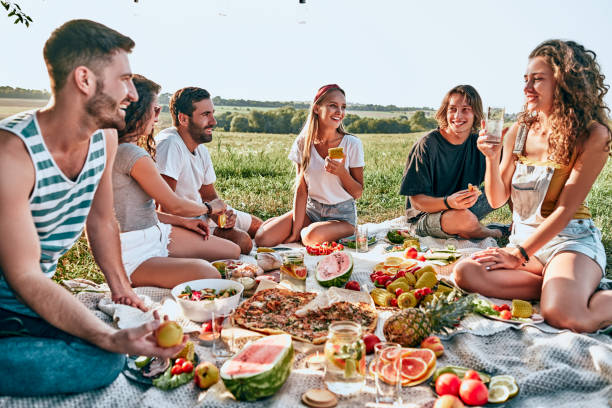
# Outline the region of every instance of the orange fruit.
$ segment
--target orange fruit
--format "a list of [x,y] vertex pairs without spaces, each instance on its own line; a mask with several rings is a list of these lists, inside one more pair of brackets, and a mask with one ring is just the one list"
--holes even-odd
[[391,348],[385,348],[380,355],[381,359],[386,363],[390,363],[395,357],[396,359],[397,353],[401,353],[401,349]]
[[396,378],[397,372],[392,363],[387,363],[380,367],[379,375],[380,375],[382,380],[387,383],[391,385],[395,385],[397,381],[395,380]]
[[402,359],[402,364],[400,373],[403,379],[415,380],[421,377],[428,371],[428,367],[424,360],[416,357],[406,357]]
[[418,349],[416,348],[409,348],[404,350],[403,348],[402,357],[414,357],[422,359],[426,364],[428,369],[435,364],[437,359],[434,352],[432,350],[425,348]]

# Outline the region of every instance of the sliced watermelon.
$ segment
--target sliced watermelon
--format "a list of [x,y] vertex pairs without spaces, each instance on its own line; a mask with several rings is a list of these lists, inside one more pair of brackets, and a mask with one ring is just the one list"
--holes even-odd
[[320,262],[318,263],[316,273],[316,278],[320,285],[326,287],[336,286],[337,287],[343,287],[350,278],[353,268],[353,261],[351,255],[346,252],[341,251],[339,252],[335,252],[322,258]]
[[290,372],[294,355],[291,336],[286,334],[263,337],[249,344],[233,357],[222,365],[220,372],[220,376],[226,387],[238,400],[247,401],[252,401],[272,395],[278,391],[286,380]]

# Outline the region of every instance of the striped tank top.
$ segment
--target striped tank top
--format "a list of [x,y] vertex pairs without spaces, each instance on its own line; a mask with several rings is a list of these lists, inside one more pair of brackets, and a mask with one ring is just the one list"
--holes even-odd
[[[92,201],[106,164],[106,148],[104,132],[100,129],[91,136],[87,159],[79,175],[74,181],[65,176],[54,160],[47,148],[41,134],[35,111],[27,111],[0,121],[0,129],[14,133],[24,142],[35,168],[35,184],[29,200],[32,217],[39,237],[41,253],[40,258],[40,266],[42,273],[49,278],[54,275],[59,257],[69,250],[82,234]],[[0,269],[0,308],[35,316],[34,312],[16,299],[14,294],[5,282],[4,275]]]

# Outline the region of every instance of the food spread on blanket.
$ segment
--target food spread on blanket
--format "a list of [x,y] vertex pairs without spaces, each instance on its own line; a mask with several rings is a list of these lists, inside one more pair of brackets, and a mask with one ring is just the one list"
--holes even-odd
[[517,395],[519,391],[518,385],[512,376],[506,375],[491,376],[487,374],[469,368],[457,366],[447,366],[439,368],[435,371],[431,385],[440,397],[436,401],[433,407],[440,407],[448,405],[443,405],[438,401],[447,401],[451,402],[456,399],[461,405],[449,405],[452,406],[463,406],[463,403],[470,405],[483,405],[487,403],[502,403]]
[[306,250],[309,255],[317,256],[322,255],[328,255],[336,251],[340,251],[344,250],[344,245],[338,243],[334,241],[328,242],[326,241],[320,244],[307,245]]
[[178,296],[180,298],[185,300],[196,301],[211,301],[218,298],[224,298],[228,297],[233,296],[237,293],[235,289],[232,288],[224,289],[218,291],[215,289],[209,288],[205,288],[201,290],[192,290],[190,286],[186,286],[183,290]]
[[232,316],[234,323],[245,328],[267,334],[287,333],[297,340],[318,344],[325,342],[330,324],[335,321],[350,320],[361,324],[365,332],[372,332],[376,329],[377,317],[376,311],[370,304],[339,301],[325,307],[309,310],[302,316],[296,315],[296,311],[316,298],[316,293],[306,292],[296,292],[284,289],[267,289],[258,292],[239,306]]
[[495,320],[506,321],[510,323],[539,323],[543,322],[543,318],[538,314],[530,302],[518,299],[513,299],[510,304],[506,303],[502,303],[498,305],[491,302],[483,297],[480,297],[474,300],[474,312],[478,313],[484,316]]

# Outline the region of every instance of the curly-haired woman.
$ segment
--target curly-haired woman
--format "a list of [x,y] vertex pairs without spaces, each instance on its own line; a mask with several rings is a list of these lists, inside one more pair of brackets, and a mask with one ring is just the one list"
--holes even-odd
[[[220,277],[219,272],[207,260],[237,258],[240,253],[239,247],[230,241],[209,235],[208,225],[199,218],[189,218],[211,213],[218,214],[225,211],[225,205],[220,199],[201,204],[182,198],[174,193],[160,175],[153,160],[155,149],[153,134],[160,110],[156,100],[161,86],[140,75],[135,75],[133,81],[140,98],[128,106],[125,117],[126,125],[119,133],[119,143],[113,169],[114,208],[119,224],[123,264],[133,286],[156,286],[170,288],[180,283],[191,280]],[[162,205],[169,213],[156,212],[155,202]]]
[[536,47],[529,56],[524,89],[526,104],[517,124],[513,125],[504,137],[503,147],[488,142],[486,130],[481,131],[478,147],[488,159],[485,177],[485,192],[492,207],[499,208],[511,197],[513,205],[513,229],[507,248],[492,248],[479,252],[455,267],[455,278],[459,286],[489,296],[503,298],[540,299],[541,313],[550,325],[580,332],[591,332],[612,324],[612,290],[596,291],[605,272],[606,258],[599,230],[595,227],[585,200],[609,156],[611,136],[607,114],[609,110],[602,99],[608,90],[593,52],[572,41],[549,40]]

